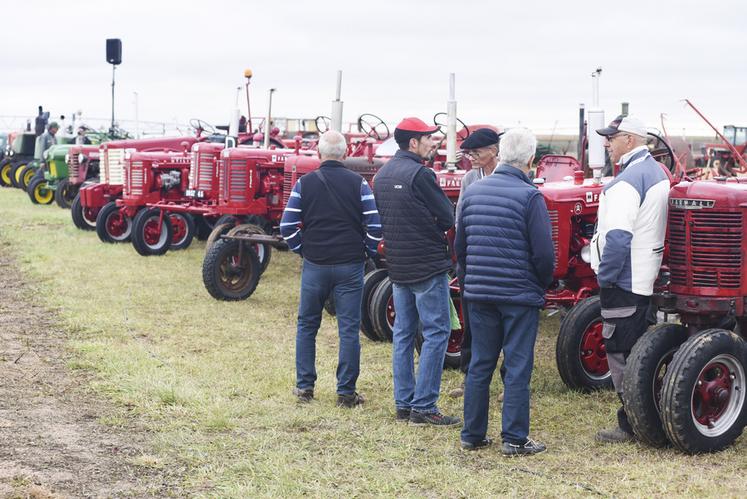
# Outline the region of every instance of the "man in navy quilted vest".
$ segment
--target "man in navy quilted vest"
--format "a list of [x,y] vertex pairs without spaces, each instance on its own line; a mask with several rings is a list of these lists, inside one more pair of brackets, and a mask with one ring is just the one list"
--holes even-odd
[[[400,149],[378,172],[374,181],[374,192],[381,218],[389,277],[393,284],[393,297],[396,315],[393,331],[393,374],[396,420],[414,425],[452,426],[460,423],[459,419],[441,414],[437,406],[444,360],[451,329],[448,280],[447,275],[452,265],[445,232],[454,225],[453,205],[438,185],[433,171],[423,166],[423,160],[432,153],[433,143],[431,136],[439,128],[428,125],[418,118],[406,118],[395,128],[394,137]],[[414,371],[414,347],[419,324],[422,324],[423,342],[416,379]]]
[[[648,312],[654,285],[663,257],[670,185],[669,177],[651,155],[646,145],[647,129],[641,120],[631,116],[619,116],[607,127],[596,131],[606,138],[606,147],[612,164],[619,163],[623,171],[604,187],[599,199],[598,222],[591,244],[591,266],[597,274],[603,323],[603,335],[613,384],[621,399],[623,392],[623,375],[627,358],[633,346],[646,330],[649,324]],[[599,431],[596,436],[597,440],[607,443],[619,443],[633,440],[634,434],[623,405],[617,413],[618,424],[616,428]]]
[[464,426],[461,433],[461,447],[468,451],[489,446],[493,442],[487,436],[490,385],[500,353],[504,353],[505,376],[502,415],[501,450],[504,455],[530,455],[546,450],[544,445],[529,438],[530,385],[540,310],[543,306],[545,290],[552,280],[554,257],[549,214],[543,197],[527,176],[533,162],[537,141],[533,133],[525,128],[513,128],[501,137],[500,162],[492,174],[466,188],[457,227],[455,245],[460,273],[464,273],[464,295],[469,312],[472,341],[472,356],[465,383],[464,406]]

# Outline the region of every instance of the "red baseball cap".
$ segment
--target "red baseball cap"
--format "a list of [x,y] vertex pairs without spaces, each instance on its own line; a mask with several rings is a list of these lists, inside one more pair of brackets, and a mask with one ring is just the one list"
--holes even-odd
[[432,134],[439,130],[439,127],[435,126],[430,126],[418,118],[416,117],[409,117],[404,119],[396,126],[396,130],[411,132],[415,132],[425,134]]

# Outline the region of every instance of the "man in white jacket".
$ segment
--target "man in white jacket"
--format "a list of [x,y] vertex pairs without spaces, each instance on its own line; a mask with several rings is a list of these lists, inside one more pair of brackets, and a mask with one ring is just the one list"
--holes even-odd
[[[606,147],[612,164],[619,164],[622,172],[604,187],[600,196],[597,228],[592,240],[591,263],[599,281],[603,323],[603,334],[614,387],[622,399],[622,381],[626,360],[633,346],[648,327],[648,313],[654,282],[658,274],[663,255],[666,226],[668,197],[670,186],[669,177],[650,154],[646,144],[646,128],[641,120],[628,116],[619,116],[607,127],[596,131],[606,138]],[[623,405],[618,411],[618,427],[597,432],[597,440],[609,443],[632,441],[634,436]]]

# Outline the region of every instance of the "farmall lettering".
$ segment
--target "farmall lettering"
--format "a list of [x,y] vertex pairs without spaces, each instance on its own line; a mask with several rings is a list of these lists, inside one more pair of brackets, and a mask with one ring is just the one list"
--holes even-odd
[[599,198],[599,192],[587,191],[585,194],[586,202],[587,204],[592,203],[598,202]]
[[714,200],[694,199],[674,198],[670,200],[670,205],[675,208],[689,210],[693,210],[707,208],[712,208],[716,202]]
[[439,184],[441,188],[461,188],[461,177],[439,177]]

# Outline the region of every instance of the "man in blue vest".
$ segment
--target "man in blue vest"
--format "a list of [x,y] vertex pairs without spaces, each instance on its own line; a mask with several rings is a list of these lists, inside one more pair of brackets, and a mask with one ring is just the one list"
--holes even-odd
[[455,245],[460,272],[464,273],[464,297],[468,307],[472,337],[472,356],[465,383],[464,406],[464,425],[461,435],[461,447],[467,451],[486,447],[492,443],[487,434],[490,383],[500,354],[503,349],[505,371],[502,416],[502,454],[507,455],[529,455],[544,451],[546,446],[529,438],[529,389],[540,308],[544,305],[544,292],[552,280],[554,257],[550,220],[544,198],[527,177],[536,152],[536,137],[524,127],[508,130],[501,138],[500,162],[492,174],[466,188],[458,223]]
[[[451,329],[448,279],[447,274],[452,265],[445,232],[454,225],[453,206],[438,185],[433,171],[423,166],[423,160],[432,153],[433,145],[431,136],[438,128],[426,124],[418,118],[406,118],[395,127],[394,138],[400,148],[392,159],[383,166],[375,177],[374,190],[381,218],[389,277],[393,284],[393,295],[396,317],[393,329],[393,373],[396,420],[416,425],[453,426],[460,423],[460,419],[441,414],[437,406],[444,360]],[[414,344],[421,323],[423,340],[416,379],[414,371]]]

